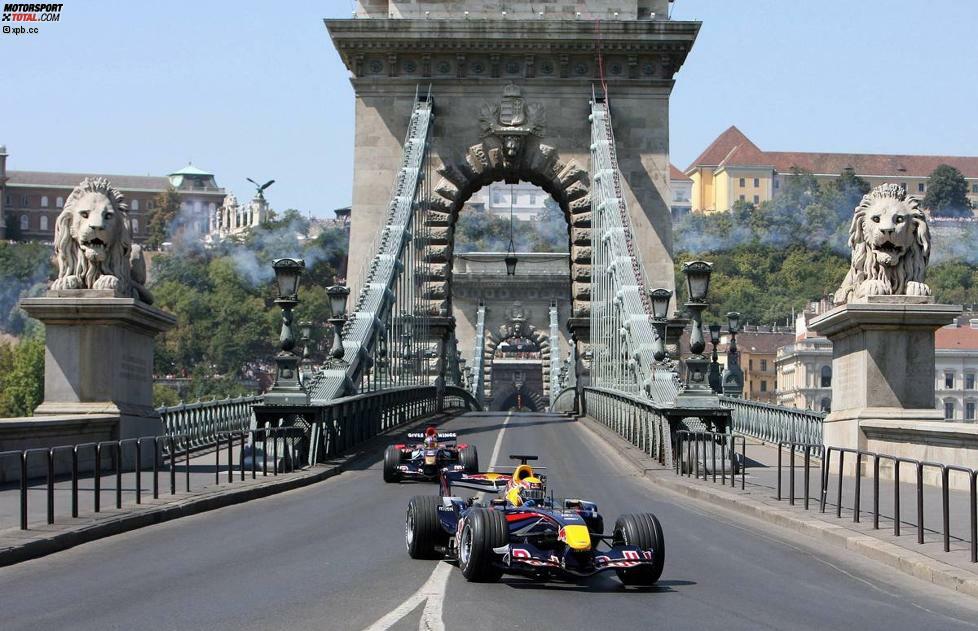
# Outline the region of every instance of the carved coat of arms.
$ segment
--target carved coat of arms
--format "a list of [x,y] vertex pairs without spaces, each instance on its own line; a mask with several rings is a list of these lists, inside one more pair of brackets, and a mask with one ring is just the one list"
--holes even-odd
[[526,136],[531,135],[542,137],[544,133],[545,121],[543,106],[538,103],[527,103],[523,97],[519,87],[512,83],[505,86],[502,100],[498,103],[488,103],[483,105],[480,112],[480,124],[483,137],[496,136],[503,148],[504,160],[508,166],[514,165],[519,159],[524,149]]

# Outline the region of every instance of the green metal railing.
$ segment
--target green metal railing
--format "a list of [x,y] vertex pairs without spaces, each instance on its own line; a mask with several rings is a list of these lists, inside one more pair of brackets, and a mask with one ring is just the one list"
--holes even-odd
[[[823,424],[826,413],[761,403],[733,397],[720,396],[721,404],[732,409],[732,431],[773,443],[784,442],[798,444],[823,445]],[[820,446],[813,455],[821,455]]]
[[249,396],[192,403],[182,403],[176,406],[157,408],[163,422],[166,435],[177,437],[175,448],[179,451],[212,445],[220,434],[247,431],[252,428],[254,416],[251,406],[261,403],[263,396]]

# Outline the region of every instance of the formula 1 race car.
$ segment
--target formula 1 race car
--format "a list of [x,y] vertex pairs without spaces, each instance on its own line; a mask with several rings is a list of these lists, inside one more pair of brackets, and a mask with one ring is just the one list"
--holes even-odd
[[383,475],[385,482],[393,483],[405,478],[424,480],[437,480],[442,469],[473,473],[478,471],[478,454],[475,446],[457,442],[457,433],[439,432],[435,426],[428,426],[424,432],[408,433],[407,438],[418,442],[390,445],[385,449]]
[[[574,579],[613,569],[624,585],[653,585],[662,574],[665,552],[662,527],[652,513],[625,514],[619,517],[610,535],[604,534],[604,523],[595,503],[579,499],[565,499],[559,503],[547,494],[545,478],[526,463],[536,456],[514,455],[509,457],[522,461],[513,473],[468,473],[446,469],[442,473],[441,496],[415,496],[410,500],[406,514],[405,536],[408,553],[413,558],[448,558],[457,562],[466,580],[481,582],[497,581],[505,572],[541,579]],[[504,493],[487,503],[476,503],[475,498],[466,500],[453,494],[461,487],[487,493]]]

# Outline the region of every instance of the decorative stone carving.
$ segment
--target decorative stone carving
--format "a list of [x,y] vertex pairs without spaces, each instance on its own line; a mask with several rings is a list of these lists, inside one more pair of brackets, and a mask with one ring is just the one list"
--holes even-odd
[[855,210],[849,233],[849,245],[852,250],[851,266],[841,286],[835,295],[835,303],[865,302],[869,296],[930,296],[930,289],[924,282],[930,251],[930,235],[926,219],[916,199],[907,195],[902,187],[894,184],[881,184],[865,195]]
[[128,210],[123,194],[103,178],[85,178],[69,195],[55,225],[55,256],[58,266],[58,277],[51,285],[52,290],[94,289],[112,290],[119,296],[136,298],[148,304],[153,302],[152,296],[144,286],[146,279],[146,265],[140,246],[133,244]]
[[482,106],[480,113],[480,123],[483,137],[495,136],[501,144],[504,166],[510,167],[518,163],[525,147],[527,135],[544,136],[545,115],[541,104],[530,104],[523,99],[520,88],[512,83],[505,86],[502,100],[498,103],[488,103]]

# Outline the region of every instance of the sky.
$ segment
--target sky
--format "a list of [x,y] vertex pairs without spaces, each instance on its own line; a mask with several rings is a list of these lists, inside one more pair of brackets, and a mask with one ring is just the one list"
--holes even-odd
[[[8,169],[163,175],[190,163],[215,173],[218,183],[246,199],[252,195],[246,178],[277,181],[266,194],[275,209],[296,208],[322,217],[351,202],[353,162],[353,94],[346,71],[332,47],[321,18],[351,16],[351,0],[268,2],[66,0],[59,23],[39,25],[37,34],[0,34],[0,143],[8,146]],[[703,21],[695,46],[677,76],[670,112],[671,158],[683,169],[721,132],[734,123],[763,150],[978,155],[978,83],[976,79],[978,2],[967,0],[852,0],[845,2],[786,0],[677,0],[672,18]]]

